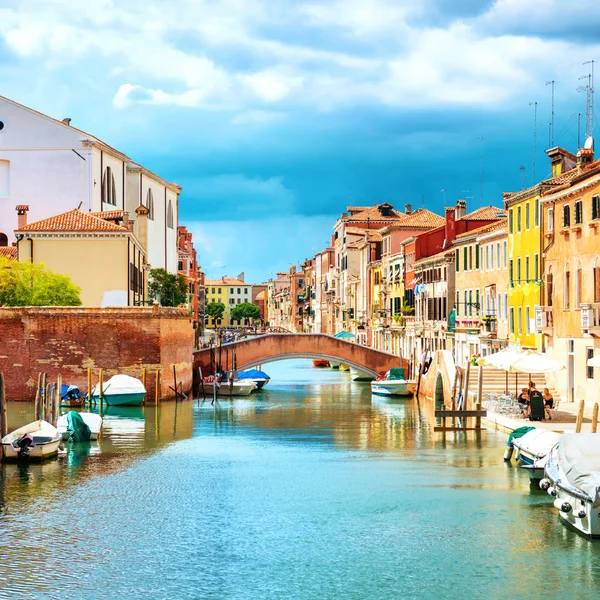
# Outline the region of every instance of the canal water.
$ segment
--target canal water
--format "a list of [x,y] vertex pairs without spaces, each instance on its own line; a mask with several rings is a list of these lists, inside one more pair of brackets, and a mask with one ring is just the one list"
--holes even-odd
[[[65,457],[39,466],[3,465],[0,472],[0,598],[71,599],[137,598],[152,599],[287,599],[512,598],[594,597],[600,583],[600,543],[586,541],[560,523],[547,495],[529,488],[527,475],[501,461],[506,436],[495,432],[456,434],[434,433],[431,406],[414,400],[388,400],[370,396],[370,385],[351,383],[348,373],[313,369],[309,361],[290,361],[264,366],[273,379],[263,393],[234,401],[166,403],[159,407],[109,409],[101,441],[70,450]],[[15,427],[30,420],[30,406],[10,405],[9,424]]]

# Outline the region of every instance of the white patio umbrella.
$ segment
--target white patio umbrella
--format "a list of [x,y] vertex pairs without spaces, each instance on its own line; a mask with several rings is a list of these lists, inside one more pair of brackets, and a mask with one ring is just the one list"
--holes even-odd
[[514,373],[535,374],[544,374],[554,372],[566,368],[563,364],[543,354],[532,351],[525,351],[520,353],[517,357],[509,366],[509,371]]
[[496,353],[490,354],[481,358],[477,361],[480,366],[489,366],[508,371],[511,364],[517,359],[520,354],[519,350],[505,349]]
[[589,359],[588,358],[587,365],[589,367],[600,367],[600,355],[597,355],[593,357]]

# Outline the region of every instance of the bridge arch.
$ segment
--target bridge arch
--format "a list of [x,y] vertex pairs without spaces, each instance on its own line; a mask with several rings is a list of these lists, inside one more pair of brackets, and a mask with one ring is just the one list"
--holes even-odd
[[[220,351],[221,357],[220,361],[222,369],[232,369],[235,361],[237,370],[243,370],[281,360],[298,358],[321,359],[339,362],[375,376],[394,367],[403,367],[407,369],[407,361],[398,356],[324,334],[295,334],[271,333],[264,335],[227,344],[216,350],[217,358]],[[205,349],[194,352],[195,373],[201,367],[203,374],[211,371],[211,349]]]

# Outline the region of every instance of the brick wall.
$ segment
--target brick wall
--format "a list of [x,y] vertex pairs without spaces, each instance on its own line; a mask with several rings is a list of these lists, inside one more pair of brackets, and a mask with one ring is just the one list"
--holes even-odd
[[40,307],[10,308],[0,307],[0,370],[5,376],[7,399],[19,401],[34,400],[38,372],[46,372],[50,381],[55,381],[58,373],[62,373],[63,383],[78,385],[83,393],[87,391],[87,368],[93,368],[93,384],[97,383],[99,369],[103,369],[105,382],[114,374],[122,373],[141,378],[144,366],[148,372],[147,381],[148,397],[153,401],[155,393],[155,371],[160,367],[162,374],[161,397],[165,399],[175,396],[168,386],[173,386],[173,365],[186,393],[191,389],[192,381],[191,363],[194,337],[191,318],[185,310],[154,307],[94,308],[66,307]]

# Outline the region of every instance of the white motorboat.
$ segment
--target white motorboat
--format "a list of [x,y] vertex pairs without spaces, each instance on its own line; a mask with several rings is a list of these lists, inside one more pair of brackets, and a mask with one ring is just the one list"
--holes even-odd
[[374,380],[376,378],[369,373],[362,371],[356,369],[351,367],[350,370],[351,377],[353,381],[359,381],[357,382],[365,381],[365,382]]
[[566,523],[590,537],[600,537],[600,434],[564,433],[559,442],[550,452],[545,468],[545,477],[540,482],[540,488],[547,491],[554,499],[554,506],[558,509],[560,518]]
[[330,359],[329,364],[330,368],[333,369],[339,369],[341,364],[340,362],[331,361]]
[[[217,397],[246,396],[250,395],[257,387],[256,383],[250,380],[247,381],[243,380],[235,380],[231,382],[225,381],[221,383],[217,383]],[[213,392],[214,382],[205,382],[205,389],[207,397],[213,397]]]
[[52,457],[57,455],[61,440],[61,436],[56,428],[45,420],[38,420],[15,430],[2,438],[3,457],[7,460],[41,460]]
[[374,394],[390,396],[405,396],[409,395],[413,392],[409,387],[409,382],[406,381],[404,377],[404,369],[400,368],[392,368],[387,372],[383,378],[378,378],[372,381],[371,384],[372,393]]
[[[141,380],[124,374],[117,374],[112,377],[104,384],[102,392],[103,398],[105,403],[111,406],[134,405],[141,405],[145,398],[147,392]],[[92,391],[92,395],[94,399],[99,399],[100,391],[98,384]]]
[[514,458],[522,463],[522,467],[528,471],[531,483],[538,484],[540,480],[544,477],[544,470],[550,451],[559,441],[562,434],[552,431],[539,428],[535,428],[518,438],[513,439],[511,443],[515,450]]
[[[95,413],[83,412],[77,413],[90,430],[90,440],[94,441],[97,440],[101,429],[103,420],[101,416]],[[63,440],[68,440],[70,436],[73,432],[69,426],[68,418],[68,414],[60,416],[57,421],[57,427],[58,431],[61,435]]]

